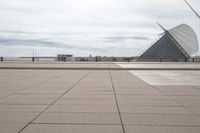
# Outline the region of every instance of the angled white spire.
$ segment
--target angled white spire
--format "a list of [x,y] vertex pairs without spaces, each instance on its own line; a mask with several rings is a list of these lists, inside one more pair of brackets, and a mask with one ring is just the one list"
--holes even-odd
[[200,16],[192,7],[186,0],[184,0],[186,3],[190,8],[196,15],[200,20]]
[[158,26],[162,28],[160,29],[163,29],[163,31],[168,31],[158,22],[157,21]]

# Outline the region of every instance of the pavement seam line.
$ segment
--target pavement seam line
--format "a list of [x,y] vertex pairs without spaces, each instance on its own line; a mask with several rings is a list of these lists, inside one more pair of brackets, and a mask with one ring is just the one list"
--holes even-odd
[[57,98],[51,103],[42,111],[35,117],[27,124],[21,129],[17,132],[20,133],[27,127],[32,123],[33,123],[34,119],[35,120],[40,116],[53,105],[66,94],[71,90],[79,83],[80,83],[80,81],[84,79],[90,72],[91,71],[88,72],[83,76],[73,85],[66,91]]
[[109,73],[109,74],[112,85],[113,91],[114,92],[115,100],[117,108],[119,114],[120,122],[122,127],[123,133],[125,133],[125,128],[123,122],[122,117],[119,106],[118,100],[116,94],[114,85],[112,75],[110,70]]

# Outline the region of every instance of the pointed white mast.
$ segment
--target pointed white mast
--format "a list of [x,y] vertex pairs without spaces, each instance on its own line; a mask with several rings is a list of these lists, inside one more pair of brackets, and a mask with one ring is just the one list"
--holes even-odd
[[200,20],[200,16],[192,7],[186,0],[184,0],[186,3],[195,14]]
[[166,32],[167,31],[161,24],[157,22],[158,26],[162,28],[160,29],[164,29],[162,30]]

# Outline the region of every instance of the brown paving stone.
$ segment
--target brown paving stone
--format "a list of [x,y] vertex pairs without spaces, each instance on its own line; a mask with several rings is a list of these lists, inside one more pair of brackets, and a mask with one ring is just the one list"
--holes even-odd
[[199,133],[200,131],[200,127],[186,127],[170,126],[137,126],[125,125],[125,129],[126,133]]
[[183,106],[177,102],[173,100],[144,100],[140,99],[136,100],[131,100],[128,99],[124,100],[118,100],[119,105],[122,106]]
[[22,98],[13,98],[11,99],[7,98],[4,98],[0,99],[0,104],[5,104],[3,105],[7,104],[20,105],[34,105],[32,104],[37,105],[47,105],[53,102],[55,99],[44,99],[40,98],[42,99],[30,98],[26,99]]
[[[39,124],[31,124],[25,128],[24,132],[89,132],[93,133],[100,132],[122,132],[122,129],[118,112],[116,108],[116,103],[109,71],[84,71],[79,70],[73,71],[40,70],[36,71],[30,70],[17,70],[0,70],[0,83],[4,83],[0,87],[0,96],[11,94],[13,94],[5,98],[0,98],[0,121],[9,124],[12,122],[19,123],[19,122],[26,123],[34,119],[37,114],[31,112],[40,112],[49,104],[50,104],[77,82],[82,77],[88,72],[88,75],[83,79],[66,94],[53,105],[43,114],[38,117],[34,122]],[[120,110],[122,114],[123,124],[130,124],[125,126],[126,132],[136,132],[141,133],[150,132],[164,132],[178,132],[186,132],[197,133],[200,121],[199,115],[192,115],[192,113],[199,114],[199,88],[190,86],[171,86],[170,82],[168,82],[168,86],[151,86],[135,76],[126,71],[111,71],[111,73]],[[52,66],[66,67],[87,67],[88,64],[77,65],[72,63],[73,64],[52,64]],[[90,66],[97,67],[110,67],[116,65],[100,64],[95,64],[95,63]],[[37,64],[37,66],[48,66],[50,64]],[[0,126],[3,130],[10,126]],[[25,65],[31,66],[34,64],[30,63]],[[14,129],[20,129],[17,127],[13,126]],[[16,130],[12,132],[17,132]]]
[[5,98],[10,98],[10,99],[14,98],[14,99],[18,98],[31,99],[35,99],[33,98],[38,99],[45,99],[43,98],[47,99],[49,98],[50,99],[55,98],[55,99],[59,97],[61,95],[57,94],[22,94],[18,93],[20,94],[14,94],[7,97]]
[[173,99],[175,99],[179,101],[188,101],[186,100],[191,101],[189,100],[194,101],[192,100],[196,101],[194,100],[200,101],[200,96],[194,95],[191,95],[187,96],[169,96]]
[[34,87],[30,87],[34,89],[41,88],[41,89],[44,88],[49,89],[47,88],[61,89],[67,89],[71,87],[74,83],[56,83],[48,81],[48,82],[43,83],[35,86]]
[[16,133],[26,125],[22,123],[0,123],[0,133]]
[[156,86],[154,87],[158,88],[163,91],[185,91],[196,90],[198,89],[194,89],[196,88],[192,86],[188,86],[184,85],[185,86],[181,85],[161,85],[163,86],[159,85],[161,86]]
[[152,95],[157,95],[162,94],[160,92],[154,89],[135,89],[129,90],[131,89],[127,90],[126,90],[122,88],[120,90],[116,90],[116,94],[118,95],[119,94],[134,95],[149,95],[147,94]]
[[200,92],[196,91],[191,91],[193,90],[189,91],[168,91],[162,92],[165,94],[171,96],[177,96],[175,95],[182,96],[180,95],[187,96],[197,96],[195,95],[200,96]]
[[192,111],[188,111],[186,108],[182,107],[171,107],[165,106],[167,107],[163,106],[120,106],[120,112],[123,113],[139,113],[154,114],[193,114],[193,112]]
[[38,115],[38,113],[26,112],[0,112],[0,122],[3,123],[27,123],[31,121],[32,119]]
[[66,75],[65,77],[61,77],[54,79],[49,80],[48,82],[53,83],[65,84],[68,83],[75,83],[79,80],[76,78],[70,78],[70,76],[67,77]]
[[67,133],[65,132],[70,133],[123,133],[121,125],[57,125],[49,124],[51,125],[43,124],[32,124],[28,126],[22,133]]
[[122,92],[126,91],[124,92],[129,91],[145,91],[149,92],[150,91],[157,92],[158,90],[154,88],[138,87],[126,87],[128,88],[124,87],[120,87],[122,88],[116,88],[114,89],[118,92]]
[[62,97],[63,98],[79,98],[92,99],[114,99],[114,95],[92,95],[84,94],[86,95],[80,94],[67,94]]
[[35,123],[57,123],[74,124],[120,124],[120,121],[118,113],[114,114],[116,113],[111,114],[107,113],[45,113],[34,121],[32,122]]
[[122,95],[118,94],[117,97],[119,100],[128,100],[132,101],[140,99],[141,100],[171,100],[171,98],[167,96],[159,94],[160,95]]
[[69,95],[73,94],[76,95],[74,94],[83,95],[114,95],[113,91],[92,91],[78,90],[75,90],[71,91],[68,93]]
[[86,112],[90,113],[89,112],[93,113],[91,112],[100,113],[117,113],[118,111],[116,106],[100,106],[92,105],[94,106],[84,105],[54,105],[50,107],[47,111],[48,112],[70,112],[68,113],[73,112],[78,112],[82,113]]
[[200,107],[189,107],[191,108],[187,108],[192,111],[196,114],[200,115]]
[[18,93],[16,94],[62,94],[67,90],[69,89],[57,89],[53,88],[51,89],[30,89],[21,91]]
[[17,111],[22,112],[40,112],[46,108],[48,106],[46,105],[0,105],[0,112],[3,111],[8,112],[6,111],[19,112]]
[[111,87],[85,87],[87,88],[79,87],[75,86],[73,90],[72,89],[73,93],[75,90],[76,92],[83,91],[87,91],[85,92],[90,91],[113,91],[113,88]]
[[200,107],[200,101],[198,100],[182,100],[178,102],[180,103],[184,106],[189,107]]
[[200,116],[196,115],[177,114],[122,114],[123,123],[125,124],[140,125],[157,125],[179,126],[200,126]]
[[108,99],[91,99],[93,100],[89,99],[61,99],[57,101],[56,104],[57,105],[105,105],[103,106],[108,105],[106,106],[112,105],[110,106],[116,105],[116,103],[114,99],[113,100],[111,99],[112,100]]

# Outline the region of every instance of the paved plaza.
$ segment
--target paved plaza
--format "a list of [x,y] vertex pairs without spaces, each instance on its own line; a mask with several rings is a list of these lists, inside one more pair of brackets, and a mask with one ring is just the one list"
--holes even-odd
[[[107,63],[89,63],[72,64],[63,63],[57,64],[51,63],[47,64],[17,63],[0,63],[0,133],[90,133],[200,133],[200,71],[192,70],[192,68],[200,68],[200,64],[169,64],[172,68],[187,67],[192,71],[141,71],[113,70],[110,68],[131,67],[153,67],[151,68],[166,66],[166,64],[137,64],[127,64]],[[14,67],[12,66],[23,67],[66,67],[76,67],[80,68],[89,66],[96,68],[107,68],[107,70],[70,70],[54,69],[50,70],[38,69],[1,69],[1,67]]]

